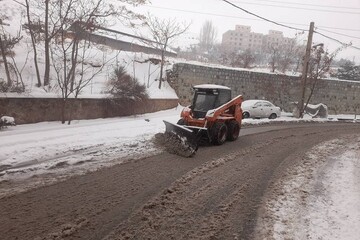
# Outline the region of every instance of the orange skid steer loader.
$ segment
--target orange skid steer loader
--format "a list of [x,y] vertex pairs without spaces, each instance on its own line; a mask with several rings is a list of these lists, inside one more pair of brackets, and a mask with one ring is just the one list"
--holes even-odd
[[167,148],[170,152],[184,156],[189,157],[195,154],[198,148],[200,142],[204,141],[209,142],[215,145],[222,145],[226,140],[233,141],[238,138],[241,126],[242,114],[241,104],[244,98],[240,95],[232,99],[231,96],[231,89],[225,86],[209,84],[198,85],[193,87],[194,93],[192,104],[182,110],[180,120],[175,124],[165,121],[164,122],[166,126]]

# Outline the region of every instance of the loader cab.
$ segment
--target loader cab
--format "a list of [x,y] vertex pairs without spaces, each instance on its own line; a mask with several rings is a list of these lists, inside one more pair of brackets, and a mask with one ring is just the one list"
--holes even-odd
[[193,104],[192,102],[191,108],[193,113],[193,117],[198,118],[204,118],[206,114],[209,110],[217,108],[222,105],[230,101],[231,99],[231,89],[225,86],[208,84],[201,85],[197,85],[193,87],[194,91]]

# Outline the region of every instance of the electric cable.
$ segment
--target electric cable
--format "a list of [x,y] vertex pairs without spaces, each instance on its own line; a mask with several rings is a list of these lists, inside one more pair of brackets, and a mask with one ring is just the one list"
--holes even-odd
[[295,2],[276,1],[274,0],[254,0],[257,1],[269,2],[278,3],[291,5],[295,5],[310,6],[318,7],[329,8],[346,9],[351,9],[351,10],[355,9],[359,9],[360,11],[360,8],[354,7],[346,7],[342,6],[326,5],[328,6],[315,4],[310,4]]
[[[234,7],[239,9],[249,14],[257,17],[265,21],[270,22],[277,25],[291,29],[296,30],[304,31],[309,32],[309,30],[302,29],[296,28],[282,24],[279,23],[268,19],[260,16],[249,11],[236,5],[232,3],[227,0],[222,0],[222,1],[227,3]],[[341,44],[342,46],[349,47],[359,50],[360,50],[360,48],[352,45],[353,44],[348,44],[341,41],[332,37],[328,36],[324,34],[314,30],[314,33],[316,33],[324,37]]]
[[[194,11],[190,10],[178,9],[165,7],[157,6],[151,5],[153,6],[146,6],[150,8],[155,8],[159,9],[175,11],[180,12],[184,12],[198,14],[213,16],[222,17],[233,18],[249,20],[256,21],[261,21],[261,19],[251,18],[241,17],[237,16],[233,16],[229,15],[212,13],[206,12]],[[322,26],[318,26],[321,28],[333,29],[338,30],[351,31],[355,31],[360,32],[360,29],[339,28],[336,27]],[[307,24],[295,23],[285,22],[279,21],[279,23],[284,24],[288,24],[300,26],[308,26]]]
[[314,33],[318,34],[324,37],[340,44],[343,46],[353,48],[359,50],[360,50],[360,47],[355,46],[351,44],[351,41],[350,44],[345,43],[339,40],[332,37],[326,35],[315,30],[314,29]]
[[243,4],[256,5],[274,7],[280,8],[293,9],[305,10],[310,11],[327,12],[336,13],[347,14],[351,14],[360,15],[360,12],[356,12],[342,11],[331,10],[321,9],[314,9],[301,7],[283,6],[269,4],[257,3],[249,2],[237,1],[233,1],[235,2]]
[[316,28],[322,31],[329,32],[330,33],[339,35],[352,38],[359,39],[360,39],[360,37],[352,36],[349,35],[336,32],[323,29],[319,27]]
[[268,22],[287,28],[299,31],[309,31],[309,30],[293,27],[276,22],[266,18],[262,17],[247,10],[232,3],[226,0],[222,0],[222,1],[227,3],[232,6],[241,10],[251,15],[261,19]]

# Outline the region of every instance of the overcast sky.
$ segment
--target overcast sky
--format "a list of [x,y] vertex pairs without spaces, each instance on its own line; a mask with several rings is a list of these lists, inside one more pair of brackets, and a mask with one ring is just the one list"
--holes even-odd
[[[349,48],[341,52],[339,56],[360,61],[360,0],[227,0],[238,6],[267,19],[293,27],[308,30],[311,21],[315,22],[316,30],[331,37],[347,43],[352,42],[358,49]],[[228,30],[234,29],[236,24],[251,26],[252,31],[266,34],[270,29],[282,31],[286,37],[294,37],[298,31],[278,26],[274,24],[259,19],[244,12],[230,5],[222,0],[151,0],[151,4],[145,7],[141,7],[141,11],[150,12],[158,17],[165,18],[175,18],[179,21],[193,22],[188,33],[196,37],[199,33],[202,25],[206,20],[211,20],[218,31],[218,40],[220,43],[222,34]],[[321,42],[325,43],[329,50],[333,50],[340,46],[338,42],[324,38],[317,34],[314,34],[314,42]],[[308,37],[306,32],[300,38],[304,40]]]

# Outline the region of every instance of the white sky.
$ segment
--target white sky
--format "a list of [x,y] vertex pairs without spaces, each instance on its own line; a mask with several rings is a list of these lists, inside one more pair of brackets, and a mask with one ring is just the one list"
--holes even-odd
[[[309,29],[309,25],[311,21],[315,21],[315,26],[319,32],[347,43],[352,42],[354,46],[360,47],[360,0],[272,0],[228,0],[236,5],[265,18],[291,26],[303,29]],[[157,16],[163,18],[175,18],[180,21],[193,22],[189,33],[197,36],[203,23],[207,20],[211,20],[218,30],[218,38],[220,43],[222,34],[228,30],[233,30],[236,24],[244,25],[248,25],[252,27],[252,31],[266,34],[270,29],[283,31],[286,37],[294,37],[296,31],[281,27],[258,19],[220,0],[151,0],[151,5],[141,7],[139,10],[144,12],[148,11]],[[360,62],[360,49],[349,48],[340,53],[339,57],[345,57],[352,60],[355,57],[356,62]],[[314,42],[324,42],[328,47],[330,51],[341,45],[333,41],[323,38],[316,34],[314,37]],[[302,38],[307,39],[307,32]],[[338,35],[334,33],[344,34],[349,36]]]

